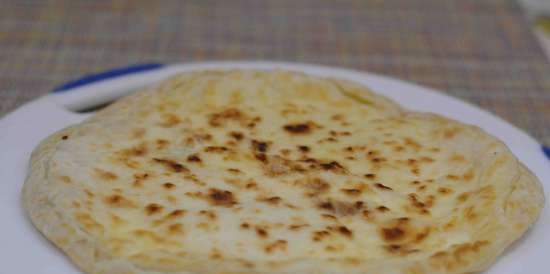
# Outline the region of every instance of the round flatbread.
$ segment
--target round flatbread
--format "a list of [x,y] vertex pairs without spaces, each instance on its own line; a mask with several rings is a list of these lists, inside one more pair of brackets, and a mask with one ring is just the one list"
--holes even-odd
[[469,273],[485,269],[535,222],[543,205],[543,193],[536,177],[520,164],[503,143],[478,128],[432,114],[410,112],[357,84],[337,79],[318,78],[295,72],[238,70],[234,71],[204,71],[179,75],[147,90],[122,99],[83,122],[52,135],[34,151],[23,193],[24,206],[35,226],[87,273],[127,273],[262,274],[321,274]]

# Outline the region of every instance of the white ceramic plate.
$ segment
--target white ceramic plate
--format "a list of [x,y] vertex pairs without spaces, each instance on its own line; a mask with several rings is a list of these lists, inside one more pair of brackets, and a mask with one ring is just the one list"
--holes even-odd
[[[62,86],[52,93],[24,105],[0,120],[0,262],[0,273],[10,274],[17,273],[50,274],[75,274],[80,273],[63,254],[38,233],[26,218],[21,206],[20,193],[26,174],[27,164],[31,152],[38,142],[59,129],[80,121],[89,115],[72,112],[110,101],[136,89],[146,86],[179,72],[206,69],[252,68],[257,69],[286,69],[306,72],[314,75],[340,77],[358,82],[412,110],[437,113],[466,123],[476,125],[504,141],[518,158],[532,170],[544,184],[546,197],[549,197],[550,183],[550,161],[546,158],[539,144],[530,136],[499,118],[472,105],[427,88],[382,76],[350,70],[309,65],[257,61],[259,62],[218,62],[198,63],[164,66],[152,64],[124,68],[86,77]],[[490,274],[529,274],[548,273],[548,261],[550,250],[550,217],[547,205],[535,227],[511,248],[485,273]]]

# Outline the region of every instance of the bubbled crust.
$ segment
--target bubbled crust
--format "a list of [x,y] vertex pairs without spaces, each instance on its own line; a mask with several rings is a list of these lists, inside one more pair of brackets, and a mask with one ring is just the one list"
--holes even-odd
[[[23,194],[24,205],[35,226],[87,273],[442,273],[466,273],[484,269],[535,221],[543,204],[542,190],[536,178],[518,162],[503,144],[474,127],[464,125],[433,115],[410,113],[354,84],[340,81],[310,78],[300,74],[281,72],[203,72],[179,76],[152,89],[123,99],[79,125],[64,130],[48,138],[34,151]],[[248,99],[236,99],[217,94],[213,85],[223,81],[255,81],[259,80],[262,87],[281,89],[274,81],[290,81],[292,87],[313,103],[336,102],[334,108],[324,106],[334,123],[323,123],[313,115],[292,114],[302,107],[283,110],[278,133],[262,134],[268,127],[261,126],[270,117],[244,107]],[[277,109],[278,97],[269,97],[272,90],[257,95],[252,104]],[[183,151],[173,147],[174,139],[164,138],[177,129],[181,136],[192,134],[193,142],[181,137]],[[131,121],[137,117],[147,120],[151,112],[162,113],[154,125],[144,127]],[[200,129],[185,130],[187,114],[205,118],[191,123],[210,128],[211,132]],[[427,143],[403,134],[412,130],[440,142]],[[255,90],[237,90],[243,86],[222,88],[222,92],[248,95]],[[206,103],[190,112],[180,113],[179,109],[194,107],[185,100],[195,100],[194,104]],[[357,121],[365,123],[357,131],[340,129]],[[72,170],[70,164],[76,160],[86,169]],[[66,153],[85,146],[86,154]],[[100,160],[98,166],[85,161],[86,157]],[[208,235],[213,243],[193,239]],[[324,90],[321,95],[311,95],[312,88]],[[364,115],[355,120],[345,114],[359,115],[364,110]],[[221,177],[209,175],[213,170],[225,174]],[[445,226],[434,226],[435,218]],[[467,162],[476,160],[474,170]],[[454,241],[441,243],[446,236]],[[131,234],[131,241],[120,234]],[[310,248],[296,247],[295,242]],[[249,127],[258,128],[253,135]],[[95,134],[110,136],[106,140]],[[453,170],[449,165],[464,167]],[[162,198],[154,193],[167,193]],[[130,217],[140,221],[132,223]]]

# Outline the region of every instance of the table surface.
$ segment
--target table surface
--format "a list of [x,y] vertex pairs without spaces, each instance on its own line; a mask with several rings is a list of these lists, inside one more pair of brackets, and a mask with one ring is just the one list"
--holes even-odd
[[257,1],[19,1],[0,1],[0,117],[20,105],[49,91],[56,85],[83,75],[129,64],[154,61],[166,63],[213,60],[274,60],[312,63],[351,68],[392,76],[431,87],[473,103],[494,113],[528,132],[546,145],[550,145],[550,64],[530,30],[530,24],[514,0],[455,0],[297,1],[293,0]]

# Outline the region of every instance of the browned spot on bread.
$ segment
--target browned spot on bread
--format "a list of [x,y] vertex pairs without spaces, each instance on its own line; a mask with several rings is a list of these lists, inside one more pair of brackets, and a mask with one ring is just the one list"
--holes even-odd
[[251,140],[251,145],[253,150],[258,152],[263,153],[267,152],[269,148],[269,146],[268,142],[261,141],[257,140]]
[[218,206],[231,207],[236,204],[237,204],[237,201],[232,192],[225,190],[223,190],[212,188],[209,191],[208,195],[209,201],[212,205]]
[[241,141],[244,137],[244,134],[241,132],[236,131],[232,131],[229,133],[229,137],[230,136],[237,141]]
[[367,173],[369,174],[365,174],[364,176],[369,179],[375,179],[376,177],[376,175],[371,173]]
[[238,169],[234,168],[230,168],[226,170],[232,173],[239,174],[243,172]]
[[316,196],[322,193],[327,192],[330,188],[330,184],[320,178],[315,177],[317,178],[306,179],[306,180],[297,181],[297,184],[300,185],[304,186],[306,189],[306,194],[311,197]]
[[182,224],[178,223],[174,224],[170,224],[172,225],[168,226],[168,232],[171,234],[179,234],[183,233],[183,228]]
[[246,189],[258,189],[258,187],[257,183],[253,182],[248,182],[245,186]]
[[310,122],[288,124],[284,126],[283,125],[283,129],[289,133],[299,135],[307,134],[311,132],[313,129],[315,125],[314,123],[309,121]]
[[108,181],[112,181],[117,179],[118,177],[115,173],[98,168],[94,168],[94,173],[95,171],[96,176],[103,180]]
[[322,214],[321,216],[324,218],[331,220],[337,220],[337,217],[333,215],[329,214]]
[[155,139],[156,147],[156,148],[160,150],[161,149],[163,149],[167,147],[170,143],[168,140],[164,139],[157,139],[156,141]]
[[322,241],[325,238],[329,236],[330,236],[330,232],[326,230],[317,230],[319,231],[314,231],[312,234],[312,240],[316,242]]
[[245,222],[243,223],[239,226],[243,229],[249,229],[250,228],[250,224],[249,224]]
[[339,216],[348,216],[353,215],[359,212],[364,207],[364,203],[361,201],[351,202],[337,201],[327,200],[329,201],[324,201],[318,204],[318,208],[331,212]]
[[343,188],[345,189],[340,189],[341,191],[347,195],[352,196],[357,196],[361,194],[362,192],[362,190],[361,189],[349,188]]
[[376,187],[382,190],[389,190],[389,191],[393,190],[392,188],[387,186],[380,183],[375,183],[375,187]]
[[160,205],[155,203],[149,203],[145,208],[145,213],[146,211],[147,215],[151,215],[155,214],[160,213],[161,210],[162,212],[163,206]]
[[273,197],[261,198],[257,200],[268,203],[273,205],[277,205],[283,200],[280,197],[276,196],[271,196]]
[[348,228],[345,226],[339,226],[337,229],[339,233],[349,238],[353,238],[353,231],[352,231]]
[[234,108],[230,108],[223,111],[209,115],[209,125],[213,126],[214,127],[218,127],[222,125],[227,121],[238,121],[242,123],[246,123],[246,115],[239,110],[239,109]]
[[198,162],[198,163],[202,162],[202,161],[198,154],[196,153],[194,154],[192,154],[187,157],[187,161],[190,162]]
[[255,231],[256,231],[257,235],[262,238],[266,238],[270,235],[269,234],[265,229],[257,227]]
[[115,207],[135,207],[134,203],[128,199],[127,199],[121,195],[117,194],[113,194],[115,195],[112,195],[105,197],[104,201],[107,205]]
[[465,192],[461,194],[457,197],[458,202],[459,201],[460,202],[464,202],[468,199],[470,194],[467,192]]
[[306,153],[310,152],[310,148],[308,146],[304,145],[299,145],[298,148],[301,152]]
[[330,161],[332,162],[325,163],[321,163],[319,164],[321,168],[321,169],[325,170],[336,171],[343,171],[345,170],[343,166],[339,163],[336,161]]
[[444,138],[448,139],[452,139],[453,138],[459,133],[462,131],[460,128],[456,127],[452,128],[446,129],[444,131]]
[[170,170],[177,173],[182,172],[188,172],[189,170],[187,168],[180,164],[172,160],[167,159],[153,158],[154,162],[160,163]]
[[474,173],[472,169],[470,169],[465,173],[463,174],[462,178],[466,181],[471,181],[474,177]]
[[405,146],[407,146],[412,148],[416,150],[420,150],[422,147],[422,145],[421,145],[417,142],[411,138],[406,137],[405,139],[404,137],[404,142]]
[[287,246],[287,241],[285,240],[279,239],[265,246],[264,249],[266,253],[271,253],[277,250],[281,250],[282,251],[286,250]]
[[177,209],[175,210],[174,210],[167,215],[167,218],[177,218],[185,215],[186,214],[186,210],[181,209]]
[[163,127],[169,128],[181,123],[181,121],[178,116],[177,116],[174,114],[168,113],[170,114],[164,114],[162,117],[162,121],[158,124],[162,127]]
[[206,147],[205,147],[204,151],[210,153],[221,153],[229,151],[230,150],[226,147],[220,146],[208,146]]
[[380,212],[386,212],[391,210],[385,206],[378,206],[376,209]]
[[463,257],[468,253],[478,253],[482,247],[489,244],[489,242],[487,241],[481,240],[483,241],[477,241],[473,243],[467,243],[459,245],[453,252],[452,254],[456,261],[462,261]]
[[297,231],[305,227],[307,227],[310,225],[308,224],[294,224],[296,225],[291,225],[288,227],[290,230]]
[[401,255],[405,255],[420,251],[417,249],[410,249],[403,245],[395,244],[392,244],[384,246],[385,250],[390,253],[395,254]]
[[70,137],[68,135],[64,135],[60,138],[63,140],[66,140]]
[[199,213],[201,216],[204,216],[208,218],[208,219],[212,221],[217,219],[217,215],[214,211],[208,210],[203,210],[199,211]]
[[399,227],[393,227],[391,228],[382,228],[381,230],[381,234],[383,239],[388,242],[394,242],[399,241],[405,238],[405,231]]
[[167,182],[163,184],[163,187],[167,189],[171,189],[175,187],[175,185],[173,183]]
[[443,194],[443,195],[452,193],[453,191],[452,189],[444,187],[441,187],[437,189],[438,193]]

